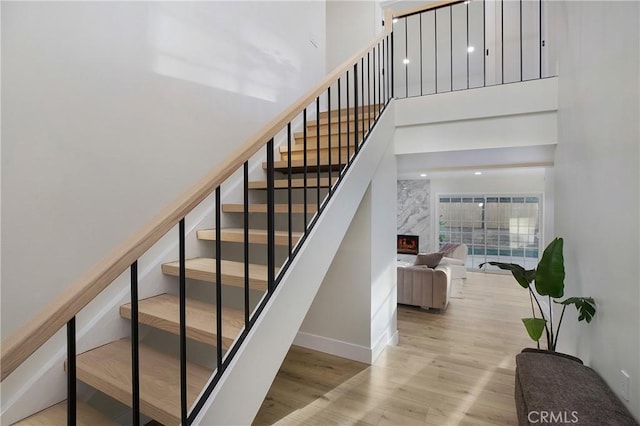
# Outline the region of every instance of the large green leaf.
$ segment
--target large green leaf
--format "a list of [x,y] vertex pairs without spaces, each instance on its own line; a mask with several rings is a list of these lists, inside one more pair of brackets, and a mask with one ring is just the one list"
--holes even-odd
[[487,263],[491,265],[496,266],[501,269],[505,270],[509,270],[517,281],[523,288],[527,289],[533,280],[535,274],[535,270],[526,270],[521,266],[517,264],[510,263],[492,262],[481,263],[478,268],[481,268]]
[[538,318],[523,318],[522,321],[531,339],[537,342],[539,341],[545,328],[546,322],[544,319]]
[[595,302],[593,298],[589,297],[572,297],[560,302],[555,302],[560,304],[565,305],[573,304],[577,309],[579,314],[578,321],[586,320],[587,323],[590,323],[592,319],[596,312]]
[[564,279],[565,275],[563,255],[563,238],[556,238],[550,243],[544,251],[543,255],[536,269],[535,278],[535,287],[538,293],[543,296],[550,296],[554,298],[559,298],[563,296],[564,292]]

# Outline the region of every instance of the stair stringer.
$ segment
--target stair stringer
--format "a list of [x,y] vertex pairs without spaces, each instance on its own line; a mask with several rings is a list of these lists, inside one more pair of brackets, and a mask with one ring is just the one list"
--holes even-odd
[[273,295],[209,398],[196,418],[195,424],[222,425],[250,424],[257,413],[308,311],[366,191],[389,144],[393,143],[394,125],[394,103],[391,101],[339,186]]

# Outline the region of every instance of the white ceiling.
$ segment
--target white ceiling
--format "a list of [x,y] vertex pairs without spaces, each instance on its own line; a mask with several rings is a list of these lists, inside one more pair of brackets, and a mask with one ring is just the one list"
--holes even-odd
[[[467,175],[473,172],[480,171],[486,173],[507,175],[517,173],[526,173],[526,169],[538,169],[552,166],[555,149],[555,145],[540,145],[534,146],[511,148],[500,148],[473,150],[439,152],[396,155],[398,170],[398,179],[417,179],[424,178],[428,179],[443,178]],[[427,173],[427,177],[420,177],[422,173]]]

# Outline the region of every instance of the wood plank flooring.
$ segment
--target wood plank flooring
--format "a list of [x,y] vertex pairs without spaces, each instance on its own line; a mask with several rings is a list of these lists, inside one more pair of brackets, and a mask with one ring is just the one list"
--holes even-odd
[[513,393],[514,385],[515,355],[524,347],[533,347],[520,320],[531,313],[527,294],[510,275],[470,273],[464,288],[464,299],[451,299],[448,309],[441,313],[399,305],[398,314],[399,345],[387,348],[372,366],[293,346],[289,352],[255,420],[254,425],[424,425],[435,426],[458,425],[517,425]]

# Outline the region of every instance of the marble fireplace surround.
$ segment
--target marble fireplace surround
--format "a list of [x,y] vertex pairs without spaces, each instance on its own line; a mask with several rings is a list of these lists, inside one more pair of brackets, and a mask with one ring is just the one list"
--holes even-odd
[[[432,231],[430,197],[430,181],[426,179],[419,180],[397,180],[397,234],[419,235],[419,252],[431,252],[435,251]],[[397,259],[412,262],[416,257],[412,255],[403,255],[399,254]]]

